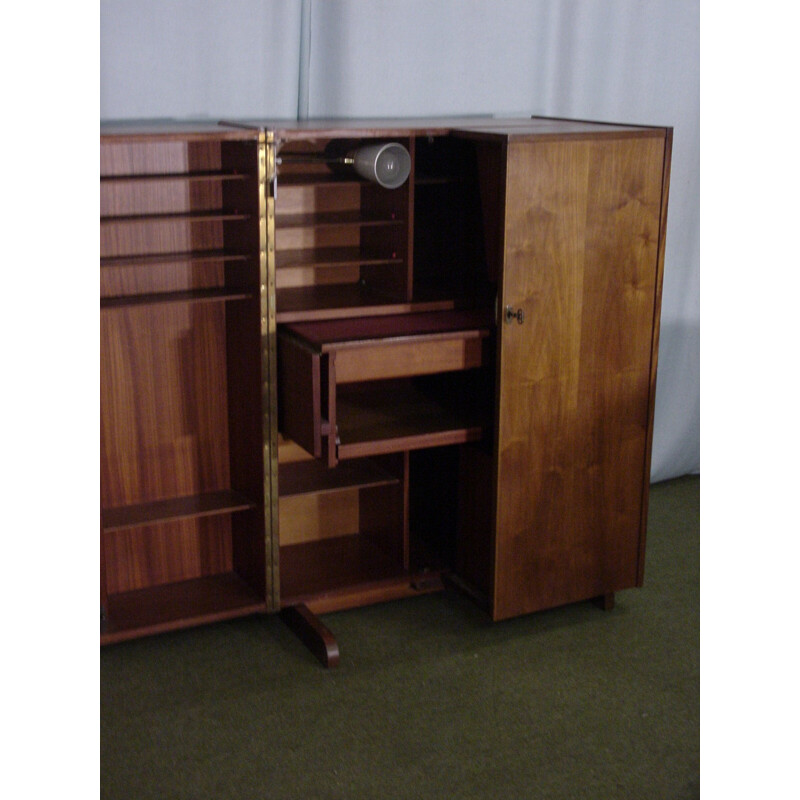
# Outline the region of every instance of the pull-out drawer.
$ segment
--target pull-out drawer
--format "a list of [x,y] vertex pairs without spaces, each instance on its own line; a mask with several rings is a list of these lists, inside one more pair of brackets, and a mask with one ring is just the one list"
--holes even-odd
[[[480,404],[486,377],[479,374],[487,360],[489,339],[493,325],[491,314],[483,310],[440,312],[290,324],[279,328],[279,367],[280,423],[282,432],[331,466],[345,459],[471,441],[481,437],[485,423]],[[445,381],[442,374],[461,374],[462,380]],[[462,378],[466,375],[474,376],[474,385]]]

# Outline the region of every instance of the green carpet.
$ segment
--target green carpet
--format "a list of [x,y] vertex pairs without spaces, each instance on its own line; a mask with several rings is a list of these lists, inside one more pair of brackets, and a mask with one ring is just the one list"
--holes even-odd
[[494,624],[465,597],[449,592],[328,615],[323,619],[336,635],[342,653],[339,669],[325,671],[277,617],[255,617],[116,645],[101,650],[101,786],[103,799],[190,798],[197,800],[303,799],[501,798],[675,800],[699,797],[699,477],[686,477],[652,486],[644,589],[619,593],[612,613],[585,603]]

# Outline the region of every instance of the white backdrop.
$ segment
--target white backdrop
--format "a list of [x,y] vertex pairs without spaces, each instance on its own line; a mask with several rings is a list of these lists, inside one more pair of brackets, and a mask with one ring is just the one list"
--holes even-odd
[[[448,115],[452,114],[545,115],[673,126],[674,137],[652,469],[653,481],[699,471],[700,448],[699,217],[699,0],[353,0],[310,0],[309,117]],[[146,117],[293,118],[297,115],[301,32],[301,0],[101,0],[100,112],[102,120]]]

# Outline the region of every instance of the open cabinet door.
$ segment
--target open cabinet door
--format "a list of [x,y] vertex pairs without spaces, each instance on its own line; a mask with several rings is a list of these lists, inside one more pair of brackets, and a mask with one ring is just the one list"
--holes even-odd
[[663,251],[669,129],[645,129],[620,135],[564,138],[511,135],[507,143],[504,251],[499,303],[496,502],[491,609],[495,620],[599,596],[641,584],[642,576]]

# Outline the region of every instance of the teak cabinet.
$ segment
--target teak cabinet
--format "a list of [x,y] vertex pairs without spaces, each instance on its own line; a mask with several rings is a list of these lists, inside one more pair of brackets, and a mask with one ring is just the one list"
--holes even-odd
[[[471,594],[495,620],[596,597],[608,607],[619,590],[642,584],[672,129],[547,119],[473,120],[127,125],[101,128],[101,641],[105,643],[256,612],[281,612],[328,665],[339,657],[334,639],[315,614],[439,589],[446,579]],[[411,154],[411,177],[398,189],[385,189],[331,160],[366,143],[400,142]]]

